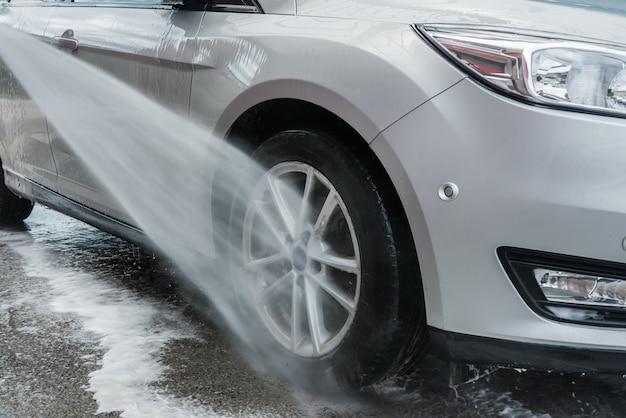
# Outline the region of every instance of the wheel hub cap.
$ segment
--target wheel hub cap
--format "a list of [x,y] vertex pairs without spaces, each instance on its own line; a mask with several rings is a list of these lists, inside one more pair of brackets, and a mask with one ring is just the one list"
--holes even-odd
[[299,271],[304,271],[307,265],[307,255],[304,249],[300,247],[293,248],[291,261],[294,268]]

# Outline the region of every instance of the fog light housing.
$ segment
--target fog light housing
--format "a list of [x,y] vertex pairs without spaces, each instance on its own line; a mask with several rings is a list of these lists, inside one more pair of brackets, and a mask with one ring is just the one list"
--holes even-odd
[[498,249],[498,255],[503,266],[519,293],[532,310],[543,316],[554,320],[592,325],[622,327],[626,326],[626,264],[516,248],[503,247]]

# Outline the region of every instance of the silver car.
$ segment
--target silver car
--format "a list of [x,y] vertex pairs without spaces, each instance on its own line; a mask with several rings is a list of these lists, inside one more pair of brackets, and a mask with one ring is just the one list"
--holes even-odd
[[[230,213],[230,243],[239,249],[253,299],[252,315],[290,366],[309,373],[312,378],[331,375],[347,387],[358,387],[410,369],[429,347],[446,360],[479,364],[500,364],[574,371],[626,372],[626,8],[620,0],[108,0],[41,1],[0,0],[0,23],[36,38],[118,78],[160,104],[208,129],[211,134],[243,151],[263,167],[262,180],[252,183],[244,194],[215,188],[212,195],[241,196]],[[141,228],[112,194],[107,193],[39,105],[19,90],[18,75],[5,65],[0,70],[0,157],[4,175],[0,195],[0,220],[6,225],[26,219],[35,201],[132,240],[142,240]],[[304,211],[286,203],[280,185],[289,184]],[[222,257],[216,239],[210,257]],[[260,242],[269,234],[275,243]]]

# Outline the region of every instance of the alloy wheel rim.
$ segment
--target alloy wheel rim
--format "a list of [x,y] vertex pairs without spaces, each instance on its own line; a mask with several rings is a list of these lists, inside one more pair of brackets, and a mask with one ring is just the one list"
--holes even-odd
[[290,352],[303,357],[318,357],[329,353],[341,344],[355,318],[361,286],[361,266],[358,245],[352,220],[341,197],[333,185],[318,169],[301,162],[284,162],[269,169],[253,189],[243,221],[243,270],[252,305],[275,340]]

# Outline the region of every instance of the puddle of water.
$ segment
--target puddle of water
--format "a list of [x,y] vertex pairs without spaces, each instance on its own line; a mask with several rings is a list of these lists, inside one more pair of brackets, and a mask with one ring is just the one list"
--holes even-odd
[[[105,352],[99,363],[99,369],[89,373],[89,386],[85,389],[92,393],[98,404],[98,413],[123,411],[122,416],[147,417],[159,416],[164,417],[219,417],[212,410],[196,405],[192,402],[175,398],[160,392],[151,385],[161,378],[165,370],[159,360],[162,349],[173,340],[195,338],[195,329],[184,317],[183,313],[170,306],[138,296],[130,290],[116,286],[103,278],[78,269],[58,266],[47,250],[47,240],[57,240],[54,232],[47,230],[44,237],[34,237],[27,231],[3,232],[0,236],[0,243],[6,243],[24,259],[24,267],[27,278],[45,281],[46,290],[37,291],[33,288],[16,303],[29,303],[36,307],[44,316],[48,316],[47,312],[72,314],[80,320],[88,342],[96,340]],[[82,223],[59,216],[49,216],[44,209],[36,207],[31,219],[36,224],[42,216],[55,225],[63,223],[72,230],[91,229],[82,227]],[[30,332],[37,333],[42,331],[35,327]]]

